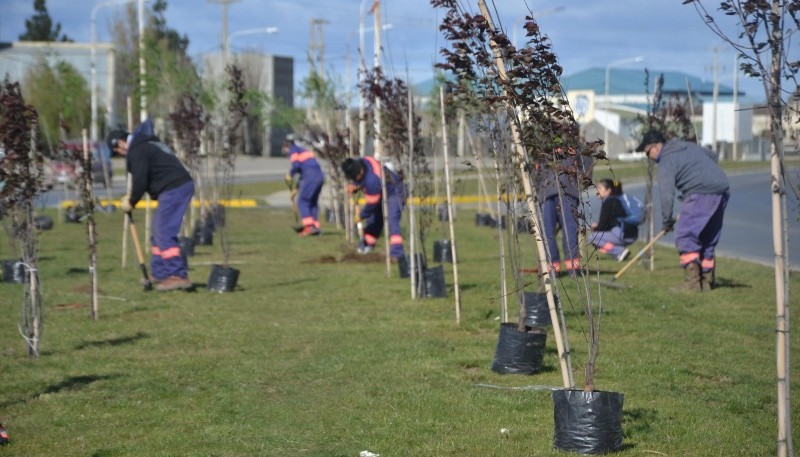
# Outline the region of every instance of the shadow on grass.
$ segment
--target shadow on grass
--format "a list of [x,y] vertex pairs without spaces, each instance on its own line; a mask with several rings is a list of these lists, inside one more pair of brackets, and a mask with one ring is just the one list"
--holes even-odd
[[33,393],[29,398],[21,398],[0,403],[0,409],[4,409],[14,405],[23,404],[31,400],[35,400],[44,395],[48,395],[58,393],[64,391],[73,391],[78,390],[98,381],[112,379],[121,377],[122,375],[114,374],[112,375],[86,375],[69,377],[59,383],[50,385],[46,387],[40,392]]
[[301,278],[295,280],[282,282],[273,284],[273,286],[290,286],[305,283],[311,282],[315,282],[315,278]]
[[734,280],[723,278],[716,278],[716,284],[715,288],[751,288],[753,287],[749,284],[738,282]]
[[[653,424],[658,418],[658,413],[656,409],[637,408],[623,409],[623,434],[626,440],[633,436],[651,433],[653,428]],[[637,443],[628,443],[623,444],[623,450],[635,448]]]
[[90,347],[117,346],[131,344],[139,340],[149,338],[149,335],[143,332],[137,332],[135,335],[96,341],[85,341],[76,346],[75,349],[80,350]]

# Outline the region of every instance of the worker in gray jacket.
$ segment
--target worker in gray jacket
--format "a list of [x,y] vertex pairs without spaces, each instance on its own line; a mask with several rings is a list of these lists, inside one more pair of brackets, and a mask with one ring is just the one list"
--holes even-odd
[[[655,130],[649,130],[644,136],[636,151],[645,152],[648,158],[658,163],[658,178],[663,229],[669,231],[675,228],[675,242],[681,264],[685,272],[685,279],[681,289],[694,291],[709,290],[714,286],[715,250],[720,238],[725,208],[729,199],[729,183],[725,174],[716,162],[716,157],[712,151],[702,148],[696,144],[678,139],[665,140],[664,135]],[[682,194],[683,202],[677,222],[673,215],[673,207],[676,189]]]

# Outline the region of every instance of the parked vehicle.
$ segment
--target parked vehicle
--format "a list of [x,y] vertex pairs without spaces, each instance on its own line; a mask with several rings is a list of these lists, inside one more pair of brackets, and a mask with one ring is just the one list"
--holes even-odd
[[[66,141],[60,150],[52,153],[48,161],[46,171],[46,181],[52,185],[59,184],[71,185],[76,182],[79,175],[82,171],[80,161],[83,149],[82,140]],[[110,186],[113,173],[110,150],[104,141],[100,141],[91,144],[93,157],[92,164],[93,181],[100,184],[107,185],[104,174],[104,168],[108,175],[108,182]]]

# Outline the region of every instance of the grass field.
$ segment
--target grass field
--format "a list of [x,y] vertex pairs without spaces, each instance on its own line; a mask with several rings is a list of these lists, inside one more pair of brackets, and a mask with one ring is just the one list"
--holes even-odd
[[[399,279],[396,268],[388,279],[380,259],[355,261],[342,233],[326,224],[321,238],[298,239],[290,229],[294,222],[290,211],[262,208],[229,210],[227,220],[233,243],[232,259],[241,273],[237,290],[222,295],[204,289],[211,264],[222,260],[220,246],[198,247],[190,263],[195,292],[144,292],[131,245],[126,269],[120,268],[122,214],[97,215],[100,241],[100,320],[89,319],[86,231],[83,225],[60,223],[41,235],[40,270],[46,310],[40,359],[29,359],[17,329],[23,292],[20,284],[0,283],[0,374],[0,417],[13,443],[0,448],[0,456],[356,456],[365,449],[383,456],[536,456],[563,455],[552,450],[553,408],[548,390],[512,390],[516,387],[560,385],[561,377],[552,332],[548,336],[543,372],[532,376],[498,375],[490,370],[498,335],[500,308],[496,231],[476,225],[469,209],[458,212],[457,240],[462,301],[462,323],[456,326],[451,265],[445,265],[450,298],[411,301],[408,280]],[[623,456],[764,456],[776,454],[775,279],[772,269],[735,260],[718,259],[720,288],[706,294],[688,295],[668,291],[683,278],[673,249],[658,248],[655,273],[635,266],[619,280],[627,289],[597,288],[605,308],[595,388],[625,393]],[[580,385],[586,353],[585,320],[575,303],[576,285],[565,280],[563,287],[575,378]],[[279,189],[283,183],[245,185],[237,195],[256,197]],[[603,259],[598,266],[607,281],[622,264]],[[444,225],[434,225],[430,239],[447,238]],[[798,303],[800,280],[792,278],[792,303]],[[8,256],[8,239],[2,238],[2,253]],[[525,241],[526,259],[534,257]]]

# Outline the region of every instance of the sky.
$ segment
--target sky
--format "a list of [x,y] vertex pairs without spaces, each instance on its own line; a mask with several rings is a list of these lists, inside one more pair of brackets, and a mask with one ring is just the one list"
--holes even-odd
[[[683,5],[681,0],[495,0],[493,9],[499,13],[497,18],[512,39],[516,36],[522,43],[524,16],[533,11],[542,31],[551,39],[553,47],[566,76],[591,68],[648,69],[652,75],[662,71],[681,71],[708,81],[713,80],[713,66],[716,53],[720,84],[732,87],[735,54],[729,45],[711,31],[691,5]],[[349,82],[354,86],[357,75],[360,22],[364,23],[366,65],[371,68],[373,61],[373,15],[367,12],[374,0],[233,0],[228,6],[228,34],[257,28],[278,27],[278,33],[235,34],[229,44],[232,53],[252,50],[295,58],[295,85],[309,73],[308,57],[312,20],[322,20],[323,62],[327,73],[336,77],[343,85]],[[429,0],[380,0],[381,22],[392,26],[382,34],[383,66],[389,75],[416,84],[432,78],[434,64],[443,61],[438,50],[448,45],[437,30],[443,12],[432,7]],[[189,52],[195,58],[222,49],[222,6],[218,0],[168,0],[167,25],[190,38]],[[77,42],[90,42],[90,11],[101,0],[47,0],[48,11],[55,22],[61,22],[63,32]],[[24,30],[24,21],[33,14],[33,0],[1,0],[0,5],[0,41],[15,41]],[[110,4],[99,9],[97,15],[98,41],[109,41],[111,20],[124,7]],[[761,82],[739,74],[739,88],[754,100],[764,99]],[[477,0],[461,0],[462,4],[477,12]],[[729,22],[728,30],[735,36],[735,23]],[[715,8],[718,1],[707,1],[708,8]],[[639,63],[629,62],[638,55],[644,59]],[[720,14],[716,17],[723,22],[726,18]]]

